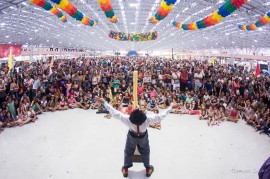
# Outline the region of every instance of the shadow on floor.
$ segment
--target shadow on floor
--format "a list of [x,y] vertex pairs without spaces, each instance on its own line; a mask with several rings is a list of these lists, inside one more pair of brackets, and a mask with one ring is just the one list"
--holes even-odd
[[146,179],[147,177],[146,176],[145,169],[140,171],[135,171],[129,170],[128,178],[133,179]]

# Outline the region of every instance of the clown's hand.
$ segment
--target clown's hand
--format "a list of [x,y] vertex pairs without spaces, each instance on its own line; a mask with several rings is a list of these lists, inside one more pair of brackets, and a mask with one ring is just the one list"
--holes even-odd
[[171,103],[170,107],[171,106],[173,108],[177,108],[179,105],[176,103]]
[[101,103],[101,104],[105,103],[105,99],[101,98],[97,96],[95,96],[95,99],[96,101]]

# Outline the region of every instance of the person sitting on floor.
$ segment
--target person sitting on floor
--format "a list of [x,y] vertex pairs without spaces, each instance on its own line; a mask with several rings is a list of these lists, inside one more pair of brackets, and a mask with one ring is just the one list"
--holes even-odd
[[62,110],[67,110],[68,109],[68,105],[66,101],[66,98],[64,97],[62,98],[61,99],[59,103],[59,108],[57,109]]
[[227,119],[227,121],[233,122],[237,123],[239,119],[239,115],[237,109],[237,107],[235,106],[229,115]]
[[208,118],[207,112],[206,108],[204,104],[202,104],[201,107],[201,115],[199,117],[200,120],[207,120]]
[[211,105],[207,111],[208,121],[208,123],[207,121],[208,126],[213,125],[215,121],[215,113],[212,106]]
[[73,96],[72,94],[68,100],[68,104],[69,108],[72,108],[73,109],[78,107],[76,100]]
[[[160,122],[156,123],[155,123],[148,125],[153,128],[158,129],[160,130],[161,128],[161,123]],[[159,110],[157,109],[153,111],[155,115],[156,114],[159,114]]]
[[151,111],[157,110],[157,103],[154,96],[153,96],[149,102],[147,106],[147,108],[150,112]]

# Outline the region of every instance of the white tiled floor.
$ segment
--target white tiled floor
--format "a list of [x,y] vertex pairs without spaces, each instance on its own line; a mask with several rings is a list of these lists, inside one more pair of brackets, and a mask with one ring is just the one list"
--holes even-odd
[[[5,130],[0,136],[0,179],[96,179],[117,179],[122,178],[121,169],[123,162],[123,151],[125,143],[126,134],[128,129],[115,119],[105,119],[102,114],[96,115],[93,110],[86,111],[78,109],[62,112],[46,113],[38,118],[37,122],[24,126]],[[226,122],[218,126],[207,127],[206,121],[199,121],[196,116],[181,115],[169,115],[162,123],[162,130],[149,129],[149,133],[151,152],[151,163],[155,166],[155,171],[151,178],[158,179],[256,179],[258,170],[262,164],[270,155],[270,138],[264,135],[260,135],[242,121],[237,124]],[[130,170],[130,178],[144,178],[145,172],[142,164],[136,164]]]

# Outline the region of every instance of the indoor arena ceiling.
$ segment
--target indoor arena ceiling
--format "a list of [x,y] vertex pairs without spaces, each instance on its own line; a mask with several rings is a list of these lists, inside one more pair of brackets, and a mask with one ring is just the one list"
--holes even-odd
[[[178,49],[203,49],[236,47],[240,48],[263,47],[270,48],[270,25],[266,25],[256,31],[243,31],[238,29],[238,24],[249,24],[258,20],[266,13],[270,10],[270,0],[249,0],[242,8],[226,18],[217,25],[197,31],[185,31],[175,28],[172,24],[173,21],[178,21],[186,23],[190,23],[202,19],[220,7],[226,1],[222,0],[178,0],[174,6],[170,14],[156,25],[149,23],[149,19],[157,12],[161,0],[111,0],[112,6],[119,21],[114,24],[108,21],[97,0],[70,0],[80,11],[91,19],[99,21],[96,27],[92,27],[83,25],[65,13],[68,23],[63,23],[54,15],[37,6],[25,0],[0,0],[0,43],[20,44],[47,47],[62,47],[79,48],[95,50],[144,50],[149,51],[153,50]],[[133,32],[138,33],[156,31],[158,32],[158,39],[154,41],[142,42],[124,42],[115,40],[108,37],[110,30],[121,32]]]

